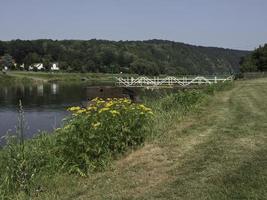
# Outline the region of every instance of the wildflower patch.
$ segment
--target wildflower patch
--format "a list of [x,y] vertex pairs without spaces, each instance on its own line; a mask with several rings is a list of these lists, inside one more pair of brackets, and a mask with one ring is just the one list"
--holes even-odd
[[126,151],[130,147],[140,145],[144,142],[146,135],[145,127],[147,123],[153,115],[153,113],[151,109],[142,104],[131,103],[131,100],[124,98],[117,98],[104,100],[100,98],[92,99],[92,104],[85,108],[77,107],[72,107],[68,109],[73,115],[68,120],[64,128],[61,129],[57,139],[59,148],[59,152],[63,157],[63,167],[70,172],[76,172],[83,176],[85,176],[90,171],[103,168],[108,164],[111,158]]

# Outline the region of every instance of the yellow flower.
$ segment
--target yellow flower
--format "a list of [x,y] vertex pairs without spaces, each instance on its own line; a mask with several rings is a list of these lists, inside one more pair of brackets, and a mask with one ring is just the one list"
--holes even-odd
[[111,100],[110,102],[106,103],[105,107],[110,107],[114,104]]
[[147,113],[153,115],[155,114],[151,111],[150,111]]
[[88,109],[86,110],[91,111],[91,110],[96,111],[97,109],[98,108],[94,106],[90,106],[86,108]]
[[115,110],[111,110],[110,112],[113,116],[120,115],[120,113],[119,112]]
[[81,109],[76,112],[77,114],[81,114],[87,111],[85,110],[87,109]]
[[82,109],[78,106],[74,107],[68,108],[68,111],[73,111],[71,112],[76,111]]
[[95,122],[97,123],[93,123],[91,124],[94,129],[98,129],[96,128],[98,127],[102,124],[99,122]]
[[96,102],[101,98],[97,97],[92,100],[90,101]]
[[143,104],[140,104],[139,107],[143,109],[146,108]]
[[148,112],[153,111],[151,109],[142,104],[139,105],[139,109],[140,109],[145,112]]
[[130,103],[132,102],[128,99],[126,97],[123,101],[123,103],[131,104]]
[[150,112],[151,110],[151,109],[146,107],[147,108],[142,109],[146,112]]
[[71,125],[67,125],[62,129],[66,130],[71,128]]
[[105,108],[101,108],[99,111],[99,113],[103,113],[102,112],[110,110],[110,108],[104,107]]

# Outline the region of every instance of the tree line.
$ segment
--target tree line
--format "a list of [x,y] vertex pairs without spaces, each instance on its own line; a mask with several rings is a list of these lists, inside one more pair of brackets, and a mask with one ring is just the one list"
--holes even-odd
[[253,51],[252,53],[244,57],[242,57],[240,63],[242,72],[260,72],[267,71],[267,44],[263,45],[265,46],[261,46]]
[[[43,63],[44,67],[49,69],[49,65],[53,62],[57,62],[61,70],[72,72],[91,72],[114,73],[132,73],[146,75],[152,75],[167,74],[171,75],[184,74],[227,74],[239,72],[240,57],[248,55],[249,51],[243,51],[210,47],[204,47],[169,41],[161,40],[133,41],[117,41],[97,40],[93,40],[22,40],[0,41],[0,49],[1,67],[9,63],[10,67],[14,69],[23,64],[26,70],[34,63]],[[17,65],[12,65],[12,59]]]

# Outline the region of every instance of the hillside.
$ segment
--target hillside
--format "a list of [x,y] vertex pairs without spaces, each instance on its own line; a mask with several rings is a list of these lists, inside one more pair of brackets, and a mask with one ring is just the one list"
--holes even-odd
[[86,41],[80,40],[64,40],[60,41],[54,40],[33,40],[29,41],[17,40],[0,42],[0,57],[8,53],[12,56],[16,63],[20,64],[24,63],[26,67],[33,63],[42,62],[48,68],[50,62],[58,62],[61,69],[71,71],[92,72],[115,73],[123,72],[126,73],[132,73],[152,75],[165,74],[169,74],[173,75],[178,74],[227,74],[239,71],[239,66],[240,58],[247,55],[249,51],[243,51],[211,47],[195,46],[176,42],[161,40],[135,41],[122,41],[90,40]]

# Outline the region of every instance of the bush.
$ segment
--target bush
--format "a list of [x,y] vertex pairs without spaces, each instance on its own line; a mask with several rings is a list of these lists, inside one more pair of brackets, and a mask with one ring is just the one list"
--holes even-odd
[[86,108],[74,107],[68,109],[73,113],[71,118],[68,121],[65,127],[58,131],[57,139],[59,155],[62,155],[62,160],[63,168],[70,172],[74,172],[84,176],[90,171],[103,168],[108,164],[110,159],[116,155],[125,152],[129,147],[133,147],[141,144],[144,142],[146,135],[145,126],[152,113],[150,109],[141,104],[136,104],[127,99],[109,99],[106,101],[97,98],[93,100],[91,105]]

